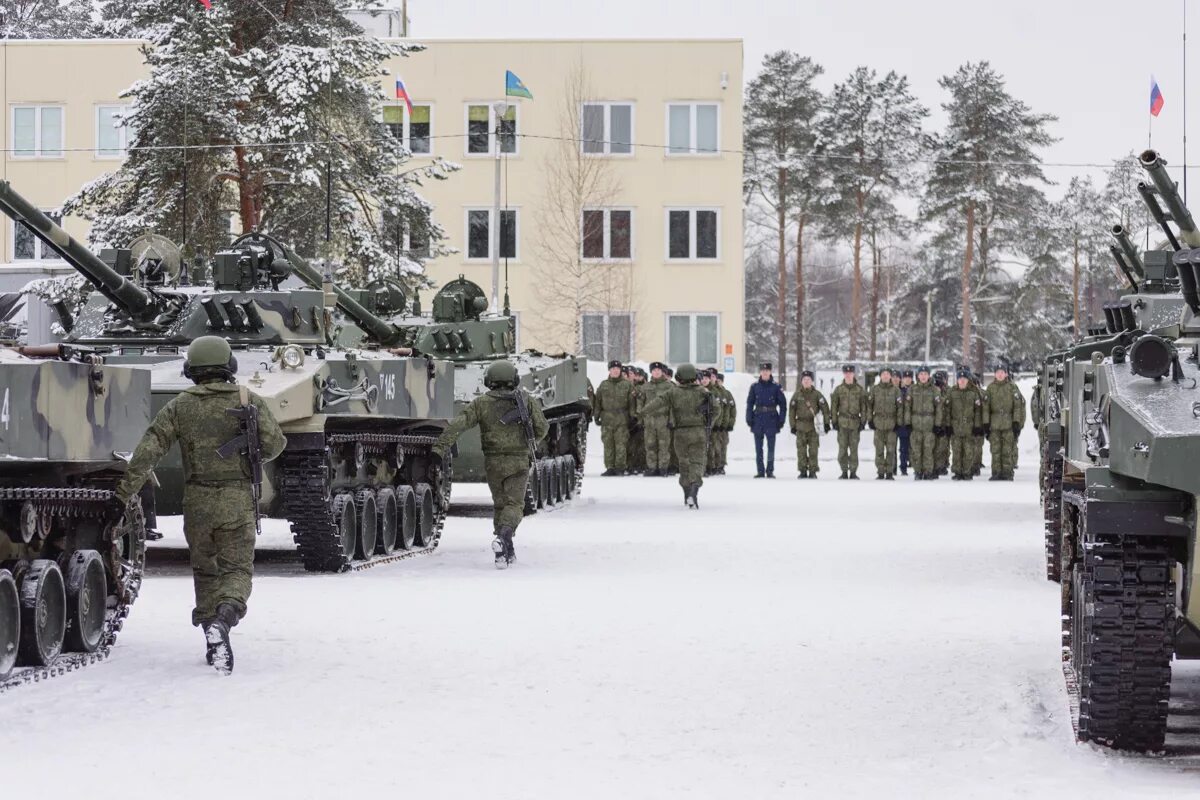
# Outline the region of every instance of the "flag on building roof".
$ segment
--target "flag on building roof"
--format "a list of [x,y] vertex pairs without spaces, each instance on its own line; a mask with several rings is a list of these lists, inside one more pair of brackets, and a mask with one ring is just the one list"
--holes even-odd
[[211,0],[198,0],[203,5],[206,10],[211,10],[212,6]]
[[522,97],[533,100],[531,93],[519,78],[511,71],[507,69],[505,79],[506,84],[505,95],[511,97]]
[[1164,105],[1164,98],[1159,86],[1154,76],[1152,74],[1151,79],[1150,106],[1150,112],[1152,116],[1157,117],[1160,113]]
[[395,95],[396,99],[402,99],[405,103],[410,116],[413,112],[413,103],[402,79],[398,77],[395,80]]

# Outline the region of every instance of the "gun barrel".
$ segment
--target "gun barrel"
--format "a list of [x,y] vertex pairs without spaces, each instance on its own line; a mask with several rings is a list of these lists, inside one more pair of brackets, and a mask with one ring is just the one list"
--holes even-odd
[[94,286],[112,302],[132,314],[138,315],[154,311],[153,301],[150,294],[113,270],[105,264],[92,252],[75,240],[58,225],[14,190],[9,182],[0,180],[0,210],[16,222],[24,224],[44,243],[89,280]]
[[1181,239],[1190,247],[1200,247],[1200,234],[1192,217],[1179,195],[1177,186],[1167,173],[1165,160],[1154,150],[1146,150],[1140,155],[1139,162],[1148,175],[1170,216],[1179,230]]
[[1129,237],[1128,233],[1121,224],[1116,224],[1111,228],[1111,233],[1125,258],[1125,262],[1139,281],[1144,280],[1145,274],[1144,265],[1140,254]]
[[1130,269],[1125,262],[1124,256],[1118,247],[1114,244],[1109,246],[1109,250],[1119,269],[1130,285],[1132,291],[1136,293],[1139,291],[1139,286]]

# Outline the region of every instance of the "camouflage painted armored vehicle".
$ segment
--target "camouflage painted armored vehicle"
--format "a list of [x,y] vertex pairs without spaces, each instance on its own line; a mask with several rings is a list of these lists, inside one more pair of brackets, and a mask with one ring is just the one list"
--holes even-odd
[[112,645],[139,590],[144,562],[145,530],[139,506],[134,503],[118,523],[109,523],[106,507],[126,463],[118,453],[128,457],[151,419],[149,375],[141,370],[108,365],[87,349],[62,344],[19,348],[0,345],[0,689],[79,667],[105,656]]
[[[438,543],[449,499],[450,479],[430,467],[432,443],[454,413],[453,366],[448,362],[375,348],[335,348],[334,306],[340,303],[330,281],[302,263],[276,259],[271,249],[244,239],[213,257],[210,278],[202,285],[191,285],[168,241],[152,241],[135,265],[132,251],[107,251],[98,258],[20,197],[5,183],[0,181],[0,210],[23,223],[97,287],[68,334],[68,342],[88,345],[107,354],[108,363],[134,365],[150,372],[154,412],[191,383],[181,375],[187,344],[201,336],[216,333],[229,341],[238,362],[237,379],[267,401],[287,436],[287,448],[265,471],[260,511],[289,521],[304,567],[314,571],[342,571],[431,551]],[[158,468],[157,513],[180,513],[183,477],[177,448]],[[349,300],[344,310],[361,324],[383,332],[392,328]],[[315,288],[280,290],[280,283],[296,272]]]
[[[1166,741],[1172,658],[1200,659],[1200,561],[1198,527],[1200,421],[1200,294],[1200,235],[1156,152],[1147,151],[1139,158],[1151,181],[1142,190],[1153,210],[1166,206],[1155,215],[1167,233],[1173,270],[1163,272],[1164,281],[1177,284],[1183,307],[1174,322],[1151,333],[1138,324],[1114,338],[1082,342],[1058,359],[1046,381],[1048,418],[1056,419],[1061,431],[1060,535],[1057,544],[1062,591],[1064,667],[1078,737],[1124,750],[1159,751]],[[1150,266],[1162,257],[1147,252],[1145,280],[1150,280]]]

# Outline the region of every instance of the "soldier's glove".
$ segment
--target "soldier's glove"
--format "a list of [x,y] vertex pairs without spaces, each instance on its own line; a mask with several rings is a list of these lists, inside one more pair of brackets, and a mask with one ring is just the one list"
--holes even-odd
[[[868,423],[864,422],[860,422],[859,428],[860,432],[866,429]],[[872,430],[873,428],[874,427],[872,423]]]
[[830,432],[832,426],[828,423],[824,423],[824,431],[826,434]]
[[602,427],[602,423],[600,417],[596,416],[594,421],[597,427]]
[[1014,437],[1019,437],[1021,429],[1021,425],[1018,423],[1013,423],[1012,430]]
[[984,424],[982,427],[983,435],[990,437],[991,428],[990,424]]
[[838,431],[839,427],[837,423],[835,422],[833,423],[832,424],[832,430],[834,431]]
[[876,427],[874,422],[870,422],[869,424],[868,422],[868,426],[872,431],[876,430]]
[[984,431],[982,427],[973,427],[972,431],[972,435],[978,437],[984,435]]
[[783,426],[784,425],[780,424],[778,425],[777,426],[777,434],[781,432],[783,428]]
[[107,525],[114,525],[119,523],[125,515],[127,508],[126,503],[122,501],[114,494],[105,502],[104,511],[104,520]]
[[790,429],[790,430],[793,435],[797,435],[797,428],[793,425]]

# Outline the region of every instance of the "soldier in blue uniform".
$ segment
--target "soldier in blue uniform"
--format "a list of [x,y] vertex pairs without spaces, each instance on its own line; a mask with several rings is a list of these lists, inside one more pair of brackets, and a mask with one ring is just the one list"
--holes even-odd
[[[746,421],[755,436],[757,478],[774,478],[774,452],[776,435],[782,430],[787,414],[787,403],[782,389],[772,378],[772,363],[764,362],[759,365],[760,377],[750,388],[746,405]],[[765,462],[763,451],[764,438],[767,445],[767,454]]]

